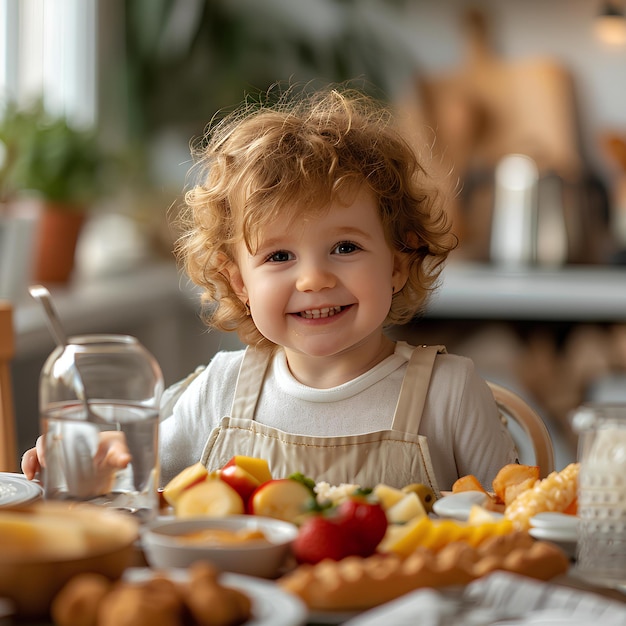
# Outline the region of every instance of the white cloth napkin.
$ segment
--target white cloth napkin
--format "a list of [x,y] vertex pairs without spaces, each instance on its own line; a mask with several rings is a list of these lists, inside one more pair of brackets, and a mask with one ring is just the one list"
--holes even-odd
[[471,584],[458,592],[427,589],[418,590],[360,615],[345,622],[344,626],[377,626],[381,624],[400,626],[493,626],[500,624],[508,626],[586,626],[597,624],[604,626],[626,626],[626,604],[578,589],[546,583],[506,572],[496,572]]

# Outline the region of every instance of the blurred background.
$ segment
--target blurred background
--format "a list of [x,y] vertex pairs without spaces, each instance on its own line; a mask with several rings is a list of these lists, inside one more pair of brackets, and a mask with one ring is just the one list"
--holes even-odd
[[389,102],[406,137],[441,184],[460,245],[445,272],[441,289],[421,318],[392,334],[421,343],[446,343],[448,350],[472,357],[484,375],[518,390],[546,419],[557,443],[557,465],[562,466],[576,454],[568,412],[585,399],[624,399],[626,360],[626,27],[623,3],[591,0],[263,0],[0,0],[0,296],[15,302],[18,352],[13,371],[21,453],[37,435],[37,379],[43,362],[53,347],[40,311],[27,295],[26,285],[38,281],[49,287],[70,333],[125,332],[138,336],[161,362],[168,385],[208,360],[216,349],[238,347],[237,337],[207,332],[198,319],[198,296],[175,266],[171,248],[177,235],[173,224],[190,165],[189,145],[214,117],[278,83],[322,83],[349,80]]

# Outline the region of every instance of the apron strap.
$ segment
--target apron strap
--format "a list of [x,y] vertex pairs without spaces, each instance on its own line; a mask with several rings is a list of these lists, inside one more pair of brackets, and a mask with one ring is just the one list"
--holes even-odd
[[230,417],[254,420],[254,415],[258,399],[260,395],[266,372],[273,355],[273,350],[259,350],[248,346],[245,351],[239,370]]
[[418,435],[419,428],[428,391],[433,368],[437,354],[446,353],[446,348],[442,345],[434,345],[430,346],[422,345],[413,349],[402,384],[392,423],[392,429]]

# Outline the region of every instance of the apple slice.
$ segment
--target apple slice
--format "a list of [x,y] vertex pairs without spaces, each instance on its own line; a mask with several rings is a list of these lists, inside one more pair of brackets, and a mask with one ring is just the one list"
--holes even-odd
[[386,513],[389,523],[403,524],[415,518],[425,517],[427,514],[419,496],[414,492],[405,494],[401,499],[386,510]]
[[257,480],[257,484],[262,484],[273,479],[270,471],[268,462],[264,459],[255,457],[250,457],[242,455],[235,455],[226,463],[222,469],[225,469],[233,465],[238,466],[253,476]]
[[226,483],[219,479],[210,479],[199,483],[183,491],[178,498],[174,506],[176,516],[181,518],[201,516],[209,516],[222,517],[230,515],[239,515],[244,513],[244,502],[238,493]]
[[381,483],[374,487],[373,492],[383,508],[386,510],[390,508],[404,498],[404,496],[407,494],[400,489]]
[[314,503],[314,497],[310,489],[301,482],[288,478],[274,479],[264,483],[255,490],[248,502],[248,512],[255,515],[270,517],[297,524]]
[[218,471],[219,478],[235,490],[246,504],[251,495],[260,484],[259,480],[253,475],[242,467],[235,464],[228,464]]
[[209,476],[208,471],[205,466],[198,462],[184,469],[167,483],[163,489],[162,496],[170,505],[175,506],[176,502],[184,491],[197,484],[206,480]]

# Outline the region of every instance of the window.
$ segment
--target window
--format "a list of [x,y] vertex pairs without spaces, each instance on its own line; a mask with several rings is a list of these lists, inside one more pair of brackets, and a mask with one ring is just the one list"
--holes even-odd
[[56,115],[64,115],[76,125],[89,126],[95,123],[97,116],[97,80],[96,71],[97,37],[96,0],[0,0],[0,97],[23,103],[41,97],[47,110]]

